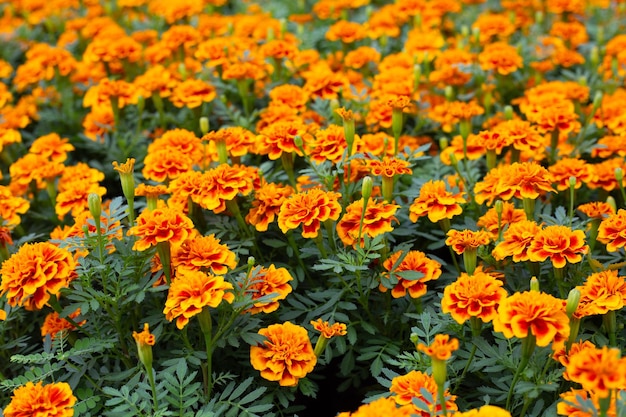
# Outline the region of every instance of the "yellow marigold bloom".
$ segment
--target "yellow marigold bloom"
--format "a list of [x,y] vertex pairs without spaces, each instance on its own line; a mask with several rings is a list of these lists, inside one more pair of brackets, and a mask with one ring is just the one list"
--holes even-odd
[[546,346],[556,339],[567,338],[570,330],[569,319],[565,311],[565,301],[556,298],[549,294],[535,291],[526,291],[521,293],[515,293],[501,301],[498,310],[498,314],[493,321],[494,330],[503,333],[506,338],[516,337],[521,339],[533,335],[536,339],[536,345],[542,347]]
[[137,218],[137,224],[128,230],[128,235],[133,235],[139,237],[133,246],[133,250],[145,251],[161,242],[167,242],[174,247],[178,247],[185,241],[192,231],[194,226],[191,220],[179,211],[165,207],[152,210],[144,210]]
[[219,275],[223,275],[237,266],[236,257],[235,253],[230,250],[227,245],[220,243],[220,239],[216,238],[214,234],[206,236],[198,236],[185,240],[177,250],[172,254],[172,264],[174,268],[193,270],[200,270]]
[[76,276],[76,264],[70,252],[65,249],[56,246],[48,242],[40,242],[32,244],[25,244],[7,260],[3,262],[0,272],[2,279],[0,285],[1,295],[6,294],[8,304],[12,306],[23,306],[28,310],[40,310],[48,301],[51,295],[57,295],[61,289],[67,286]]
[[340,323],[333,323],[331,326],[328,321],[323,321],[320,317],[320,319],[310,322],[314,329],[320,332],[322,337],[329,339],[335,336],[343,336],[347,334],[347,328],[346,324]]
[[496,406],[490,405],[485,405],[477,409],[471,410],[464,412],[454,414],[454,417],[511,417],[511,413],[504,409]]
[[270,381],[278,381],[281,386],[296,386],[299,379],[304,377],[313,370],[317,360],[307,332],[305,328],[288,322],[281,324],[275,324],[259,330],[259,334],[267,338],[261,345],[251,346],[250,353],[250,360],[254,369],[261,371],[261,376]]
[[276,268],[273,264],[266,268],[261,268],[253,273],[248,286],[245,291],[251,293],[253,300],[273,294],[275,296],[269,301],[257,302],[249,309],[245,311],[255,314],[260,312],[269,313],[277,310],[279,306],[279,301],[285,299],[292,289],[289,283],[293,278],[286,268]]
[[255,199],[250,210],[245,219],[250,224],[255,226],[256,230],[260,232],[267,231],[269,224],[275,220],[283,203],[294,191],[291,186],[283,186],[272,183],[263,183],[259,189],[255,190]]
[[576,263],[582,261],[582,255],[586,254],[589,248],[585,243],[585,233],[581,230],[573,230],[567,226],[553,225],[540,230],[534,238],[530,245],[527,252],[530,261],[537,262],[542,262],[549,258],[555,268],[563,268],[568,263]]
[[4,410],[4,417],[69,417],[75,416],[73,408],[77,400],[68,384],[64,382],[53,383],[45,385],[40,381],[36,385],[29,381],[25,385],[18,388],[13,392],[10,403]]
[[566,369],[571,380],[581,384],[582,388],[599,396],[599,398],[608,398],[611,389],[622,389],[626,388],[626,359],[621,357],[621,352],[619,348],[612,348],[605,346],[601,348],[588,348],[569,356],[569,363]]
[[588,303],[593,314],[605,314],[609,311],[614,311],[621,310],[626,303],[626,281],[624,277],[618,275],[618,270],[609,270],[591,274],[583,285],[577,287],[581,293],[581,302]]
[[0,217],[7,226],[12,227],[19,225],[21,221],[20,214],[26,213],[30,207],[30,202],[27,200],[21,197],[14,196],[9,187],[0,185]]
[[465,252],[466,249],[476,249],[481,246],[490,244],[491,240],[489,233],[482,231],[461,230],[461,231],[450,229],[447,233],[448,238],[445,240],[446,245],[451,246],[454,251],[459,255]]
[[620,208],[617,213],[610,216],[602,221],[599,226],[597,240],[606,245],[608,252],[616,252],[626,244],[626,210]]
[[501,75],[507,75],[523,67],[523,61],[522,56],[518,53],[516,48],[504,42],[496,42],[488,45],[485,48],[478,56],[478,60],[482,69],[486,71],[494,70]]
[[341,213],[341,206],[338,201],[341,195],[335,192],[327,192],[317,188],[313,188],[304,192],[295,194],[285,200],[282,205],[278,214],[278,225],[283,233],[302,225],[302,236],[305,238],[313,238],[317,237],[321,223],[327,220],[337,220]]
[[[507,202],[503,202],[502,207],[502,211],[500,217],[500,228],[503,228],[508,225],[521,221],[526,220],[526,215],[523,209],[516,209],[512,203]],[[490,233],[493,240],[495,240],[498,236],[499,231],[498,226],[498,214],[495,207],[492,207],[482,216],[478,219],[477,226],[485,229]]]
[[464,273],[454,282],[445,287],[443,297],[441,301],[442,311],[445,313],[450,313],[454,320],[461,324],[473,317],[479,318],[485,323],[492,321],[498,315],[497,310],[500,303],[503,299],[507,297],[507,293],[503,287],[503,282],[495,277],[489,274],[477,269],[472,276]]
[[181,269],[176,271],[176,275],[172,280],[168,293],[163,312],[168,321],[176,320],[176,325],[178,329],[183,329],[187,324],[190,318],[198,314],[206,307],[216,308],[223,300],[231,304],[234,299],[234,294],[227,290],[233,290],[232,284],[226,282],[222,276],[217,276],[199,271]]
[[[398,376],[393,378],[389,389],[392,394],[389,398],[394,400],[399,405],[409,407],[412,411],[411,415],[416,415],[420,417],[427,417],[442,413],[442,405],[437,401],[430,403],[424,396],[421,390],[426,390],[434,398],[438,398],[438,388],[434,378],[420,371],[413,370],[407,374]],[[458,409],[455,401],[456,397],[451,395],[446,389],[445,395],[446,401],[446,410],[450,412]],[[429,411],[418,409],[413,405],[413,398],[420,400],[428,405]],[[396,412],[389,414],[377,414],[375,415],[397,416]]]
[[[413,250],[408,252],[398,265],[398,262],[403,253],[402,251],[397,252],[388,257],[384,262],[383,265],[387,272],[383,272],[378,290],[386,292],[390,286],[393,286],[392,293],[392,297],[397,298],[405,296],[408,291],[411,298],[418,298],[425,294],[427,290],[425,282],[438,279],[442,272],[440,263],[427,257],[423,252]],[[424,275],[417,279],[408,279],[402,278],[402,271],[414,271]],[[392,280],[390,274],[395,274]]]
[[353,247],[359,244],[363,247],[364,241],[364,236],[374,237],[393,230],[391,223],[397,220],[394,214],[401,206],[387,203],[383,201],[377,201],[371,198],[368,201],[366,209],[361,223],[364,202],[362,198],[347,206],[345,212],[337,224],[336,229],[339,237],[345,245],[352,245]]
[[498,244],[491,253],[496,260],[501,260],[511,255],[514,262],[520,262],[529,260],[528,250],[536,235],[540,232],[541,228],[534,221],[526,220],[524,215],[524,220],[510,224],[508,229],[503,233],[503,241]]
[[417,349],[430,357],[441,361],[445,361],[449,359],[453,352],[457,350],[459,346],[458,339],[454,338],[450,338],[450,336],[446,334],[437,334],[431,345],[427,346],[421,343],[418,344]]
[[[53,341],[58,335],[58,333],[72,330],[76,327],[67,320],[63,318],[61,318],[57,312],[51,312],[45,317],[43,325],[41,327],[41,336],[44,337],[49,334]],[[69,319],[75,319],[81,314],[80,309],[78,309],[69,315]],[[87,320],[84,320],[78,324],[82,326]]]
[[427,215],[430,221],[434,223],[444,219],[449,219],[464,212],[460,205],[466,202],[460,193],[454,194],[446,190],[445,183],[440,180],[434,181],[432,180],[425,183],[421,188],[419,197],[414,200],[409,209],[410,213],[410,218],[412,222],[417,222],[418,218]]
[[169,99],[175,106],[180,108],[185,107],[192,109],[200,106],[205,102],[210,102],[216,98],[216,89],[210,84],[201,80],[190,78],[175,86]]
[[611,215],[615,214],[615,209],[609,204],[605,202],[588,202],[590,203],[585,203],[578,206],[577,210],[583,213],[589,217],[595,219],[603,219]]

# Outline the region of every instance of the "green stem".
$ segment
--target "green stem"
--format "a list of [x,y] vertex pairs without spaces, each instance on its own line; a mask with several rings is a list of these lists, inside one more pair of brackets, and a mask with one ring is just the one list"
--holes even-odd
[[536,342],[535,335],[530,334],[525,338],[523,339],[522,346],[522,357],[515,374],[507,396],[506,403],[506,410],[511,411],[510,407],[514,389],[522,374],[528,364],[534,350]]
[[152,397],[154,406],[154,410],[155,412],[159,410],[158,400],[155,381],[154,373],[153,369],[148,369],[146,366],[146,371],[148,375],[148,377],[152,392]]
[[460,386],[460,385],[468,371],[477,350],[477,345],[474,343],[470,352],[470,354],[460,377],[458,378],[454,388],[454,392],[456,392]]
[[205,390],[208,402],[210,400],[212,391],[212,355],[213,351],[212,334],[212,320],[210,311],[206,306],[198,315],[200,325],[204,338],[207,358],[206,361],[206,369]]

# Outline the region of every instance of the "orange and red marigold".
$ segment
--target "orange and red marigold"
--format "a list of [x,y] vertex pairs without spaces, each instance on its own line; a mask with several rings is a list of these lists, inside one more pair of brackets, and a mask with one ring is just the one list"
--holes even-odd
[[589,248],[585,243],[585,233],[581,230],[573,230],[567,226],[557,225],[551,225],[539,231],[532,241],[528,249],[529,260],[535,262],[541,262],[549,258],[555,268],[561,268],[565,267],[567,263],[576,263],[582,261],[582,255],[586,254]]
[[517,292],[501,301],[498,310],[498,315],[493,319],[494,331],[501,332],[508,338],[516,337],[521,339],[533,335],[536,339],[536,345],[542,347],[549,345],[555,339],[568,338],[570,329],[569,319],[565,311],[565,301],[556,298],[549,294],[535,291]]
[[278,214],[278,225],[283,233],[287,233],[289,230],[294,229],[301,225],[303,229],[302,234],[303,238],[313,238],[317,237],[321,223],[327,220],[337,220],[341,212],[341,206],[338,201],[341,195],[335,192],[328,192],[315,188],[299,193],[293,195],[284,201]]
[[344,214],[341,219],[337,224],[337,234],[344,244],[355,246],[358,241],[362,247],[364,243],[363,240],[364,236],[373,237],[393,230],[391,223],[397,220],[394,214],[401,206],[394,204],[390,204],[383,201],[377,201],[370,198],[368,201],[363,219],[361,219],[363,211],[363,199],[358,200],[347,206]]
[[602,221],[599,226],[597,240],[606,245],[608,252],[616,252],[626,244],[626,210],[620,208],[617,213],[610,216]]
[[257,370],[261,371],[261,376],[270,381],[278,381],[281,386],[296,386],[299,379],[304,377],[314,369],[317,360],[307,332],[305,328],[288,322],[281,324],[276,324],[260,329],[258,333],[267,339],[259,345],[251,346],[250,355],[251,364]]
[[164,310],[163,311],[168,321],[176,320],[176,325],[180,330],[188,323],[190,318],[198,314],[206,307],[216,308],[223,300],[231,304],[234,299],[234,294],[227,290],[233,290],[232,284],[225,282],[223,277],[204,273],[200,271],[186,270],[178,270],[169,288]]
[[422,186],[419,197],[414,200],[409,209],[411,221],[416,222],[418,218],[427,215],[430,221],[434,223],[444,219],[451,219],[453,216],[461,214],[463,210],[460,204],[467,202],[461,195],[461,193],[454,194],[446,190],[445,183],[440,180],[436,181],[429,181]]
[[[393,298],[399,298],[405,296],[408,291],[411,298],[418,298],[424,295],[427,291],[426,282],[438,279],[442,272],[440,263],[429,258],[421,251],[410,251],[401,259],[402,251],[397,252],[388,257],[383,264],[386,271],[381,275],[381,283],[379,286],[380,291],[385,292],[391,288],[391,293]],[[414,273],[422,274],[419,278],[409,277],[403,278],[403,273],[407,274]]]
[[28,310],[40,310],[48,301],[51,295],[57,295],[61,289],[66,287],[76,276],[76,264],[71,253],[64,248],[60,248],[48,242],[40,242],[32,244],[24,244],[19,250],[3,263],[0,272],[2,279],[0,285],[1,295],[6,294],[8,304],[12,306],[23,306]]
[[73,407],[77,400],[68,384],[64,382],[55,383],[44,385],[41,381],[36,384],[29,381],[25,385],[18,388],[14,391],[9,404],[4,410],[4,417],[31,417],[35,416],[54,417],[70,417],[74,416],[74,412]]
[[473,275],[468,275],[464,273],[454,282],[450,284],[445,288],[443,297],[441,301],[442,311],[445,313],[450,313],[454,320],[461,324],[473,317],[477,317],[486,323],[492,321],[497,315],[497,309],[501,301],[507,297],[507,291],[503,287],[503,282],[491,275],[480,270],[476,270]]
[[[423,390],[431,394],[431,398],[438,398],[438,388],[434,378],[420,371],[413,370],[407,374],[395,377],[391,383],[390,390],[393,395],[389,398],[393,398],[398,405],[411,407],[412,415],[418,414],[416,416],[426,417],[443,412],[442,408],[438,401],[429,402],[423,393]],[[447,411],[457,410],[457,406],[455,402],[455,397],[450,395],[451,394],[447,390],[445,393]],[[429,411],[418,409],[413,405],[413,398],[418,399],[428,405]]]
[[626,388],[626,358],[621,357],[620,349],[605,346],[601,348],[591,347],[577,352],[569,357],[569,363],[567,366],[567,374],[572,381],[580,383],[584,389],[597,395],[601,398],[605,398],[609,396],[609,390]]
[[165,207],[152,210],[145,210],[137,217],[137,225],[128,230],[128,235],[133,235],[139,237],[133,246],[133,250],[145,251],[161,242],[169,242],[171,246],[179,246],[185,241],[192,231],[194,226],[191,220],[181,212]]
[[[294,279],[286,268],[276,268],[273,264],[266,268],[262,267],[254,272],[253,271],[250,284],[245,291],[251,293],[254,302],[253,306],[245,311],[255,314],[260,312],[269,313],[277,310],[279,306],[279,301],[285,299],[292,290],[292,286],[288,283]],[[270,300],[267,300],[267,296],[274,294]],[[263,297],[266,301],[256,301]]]

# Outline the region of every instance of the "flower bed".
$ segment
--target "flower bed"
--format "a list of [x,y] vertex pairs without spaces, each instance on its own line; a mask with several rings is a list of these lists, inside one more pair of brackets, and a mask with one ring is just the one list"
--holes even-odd
[[626,359],[620,357],[626,338],[624,329],[626,217],[624,183],[626,76],[625,2],[604,0],[485,1],[477,0],[368,0],[270,1],[184,0],[50,1],[0,0],[0,261],[0,402],[4,416],[377,416],[622,416],[626,411]]

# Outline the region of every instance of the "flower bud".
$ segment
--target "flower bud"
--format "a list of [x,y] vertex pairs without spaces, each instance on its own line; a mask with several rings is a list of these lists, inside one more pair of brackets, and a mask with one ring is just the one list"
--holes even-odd
[[101,216],[101,196],[95,193],[90,193],[88,196],[88,207],[91,214],[96,222],[97,224],[100,220]]
[[614,212],[617,212],[617,208],[615,198],[611,196],[608,196],[606,200],[607,204],[609,204],[612,208]]
[[593,111],[595,111],[598,109],[602,102],[603,94],[601,91],[597,91],[594,96],[593,103]]
[[373,184],[372,178],[368,176],[367,176],[363,178],[362,183],[362,196],[364,201],[367,202],[372,194]]
[[209,119],[206,117],[201,117],[199,121],[200,129],[202,135],[206,135],[209,131]]
[[155,343],[155,336],[149,332],[149,323],[144,323],[144,329],[141,333],[133,332],[133,337],[135,340],[137,345],[139,360],[146,368],[150,372],[152,365],[153,360],[152,347]]
[[507,104],[504,108],[504,116],[506,120],[512,120],[514,116],[514,114],[512,106],[508,105]]
[[621,167],[617,167],[614,171],[615,177],[618,183],[620,183],[617,185],[621,185],[622,182],[624,177],[622,168]]
[[495,203],[495,210],[499,217],[500,216],[501,216],[503,212],[503,204],[502,200],[497,200]]
[[576,185],[577,181],[576,177],[574,176],[570,176],[569,179],[569,187],[572,189],[574,189]]
[[533,291],[539,292],[540,291],[540,287],[538,279],[534,276],[533,276],[530,281],[530,290]]
[[441,151],[445,150],[449,145],[449,142],[447,138],[445,137],[443,137],[439,139],[439,147]]
[[567,300],[566,306],[566,310],[567,316],[571,318],[577,308],[581,298],[581,292],[577,288],[573,288],[569,293]]

